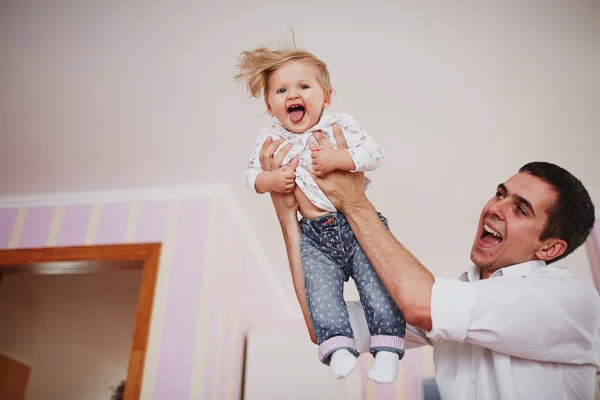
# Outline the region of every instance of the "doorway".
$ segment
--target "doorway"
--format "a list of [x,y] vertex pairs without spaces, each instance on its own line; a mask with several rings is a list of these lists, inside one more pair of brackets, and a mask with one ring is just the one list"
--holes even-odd
[[[125,378],[125,387],[124,400],[136,400],[140,397],[152,310],[161,247],[161,243],[145,243],[143,244],[129,244],[69,247],[51,247],[31,249],[0,250],[0,291],[2,286],[2,279],[15,274],[57,275],[90,274],[86,278],[94,279],[92,274],[102,274],[107,272],[124,271],[129,271],[134,274],[136,270],[141,274],[138,295],[128,360],[127,374]],[[110,297],[110,290],[104,294]],[[117,386],[119,382],[115,382],[113,386]]]

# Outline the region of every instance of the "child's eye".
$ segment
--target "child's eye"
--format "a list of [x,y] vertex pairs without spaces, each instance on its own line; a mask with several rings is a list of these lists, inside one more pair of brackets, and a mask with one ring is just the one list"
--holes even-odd
[[300,86],[300,89],[308,89],[309,87],[308,85],[304,84]]
[[285,93],[286,89],[285,88],[281,88],[277,90],[276,93]]

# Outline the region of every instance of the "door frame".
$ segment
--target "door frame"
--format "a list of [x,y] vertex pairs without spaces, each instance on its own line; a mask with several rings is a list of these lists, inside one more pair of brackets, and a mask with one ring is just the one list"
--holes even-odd
[[136,314],[127,374],[124,400],[138,400],[140,396],[150,327],[161,248],[161,243],[137,243],[128,244],[32,248],[0,250],[0,281],[4,275],[18,271],[38,273],[56,273],[57,268],[63,269],[67,268],[70,273],[87,273],[118,269],[127,269],[142,264],[142,277],[136,310]]

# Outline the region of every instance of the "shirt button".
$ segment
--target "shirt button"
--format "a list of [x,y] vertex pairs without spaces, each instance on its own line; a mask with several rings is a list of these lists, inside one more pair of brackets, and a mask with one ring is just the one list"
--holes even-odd
[[471,385],[475,385],[476,383],[476,379],[472,379],[471,383],[473,384]]
[[336,221],[334,219],[330,217],[331,218],[328,218],[326,222],[331,225],[332,224]]

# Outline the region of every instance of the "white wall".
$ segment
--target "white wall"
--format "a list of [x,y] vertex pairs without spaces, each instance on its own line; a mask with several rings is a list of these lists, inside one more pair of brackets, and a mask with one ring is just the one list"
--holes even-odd
[[126,377],[141,274],[140,270],[95,274],[73,275],[35,275],[31,274],[5,275],[0,285],[0,351],[30,365],[31,369],[27,400],[61,399],[66,400],[109,400],[113,389]]
[[[248,400],[283,399],[290,400],[322,399],[337,400],[361,400],[361,372],[359,368],[346,378],[342,380],[333,379],[329,368],[319,363],[315,345],[308,341],[305,332],[301,330],[275,330],[265,331],[257,330],[248,332],[246,342],[244,388],[243,399]],[[285,348],[285,352],[280,351]]]
[[[257,132],[265,123],[262,101],[249,103],[242,88],[231,80],[236,58],[241,51],[262,44],[274,44],[289,36],[289,25],[295,28],[297,43],[328,62],[337,96],[333,109],[351,112],[383,145],[387,156],[384,167],[372,175],[377,185],[370,195],[377,207],[389,217],[393,232],[436,274],[457,277],[469,262],[469,251],[481,207],[494,192],[496,186],[528,161],[541,159],[556,162],[571,170],[586,183],[596,204],[600,204],[599,157],[600,127],[600,3],[596,1],[560,2],[489,1],[484,3],[444,2],[308,0],[302,2],[261,0],[117,2],[109,1],[3,1],[0,14],[0,195],[164,185],[201,184],[222,181],[231,183],[264,246],[293,299],[283,243],[268,197],[249,194],[238,178]],[[584,250],[565,260],[578,274],[590,279]]]

